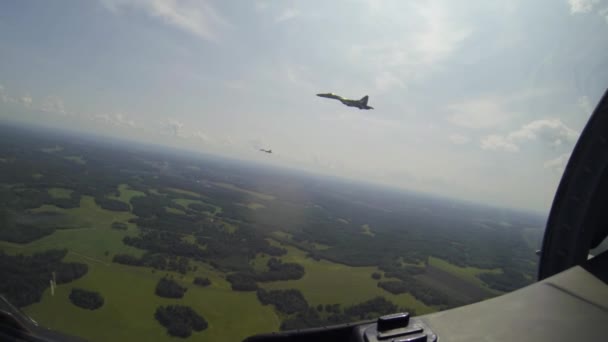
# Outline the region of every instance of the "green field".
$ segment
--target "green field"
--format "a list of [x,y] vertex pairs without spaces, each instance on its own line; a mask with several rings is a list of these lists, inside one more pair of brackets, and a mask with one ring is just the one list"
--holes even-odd
[[478,274],[483,273],[500,273],[503,271],[500,269],[483,269],[469,266],[465,267],[459,267],[441,259],[430,256],[429,259],[429,264],[435,267],[445,271],[471,283],[472,283],[495,294],[501,293],[488,287],[482,280],[477,277]]
[[362,234],[367,235],[371,237],[374,237],[375,235],[372,230],[369,224],[365,224],[361,226],[362,230]]
[[205,202],[201,200],[197,200],[189,199],[177,198],[179,199],[173,199],[173,202],[177,204],[187,208],[189,204],[196,203],[194,204],[199,204],[211,206],[215,208],[213,213],[211,214],[216,214],[220,212],[221,212],[221,208],[217,206],[210,203]]
[[70,198],[73,191],[69,189],[61,188],[49,188],[48,191],[49,195],[50,195],[55,198]]
[[[153,317],[156,306],[178,303],[190,306],[205,317],[210,327],[202,332],[193,334],[190,340],[238,341],[252,334],[277,330],[280,322],[271,306],[261,306],[254,292],[233,292],[222,274],[201,262],[192,262],[198,270],[185,276],[175,273],[170,273],[189,288],[184,298],[178,300],[166,299],[153,295],[157,280],[168,272],[153,271],[149,268],[128,266],[111,263],[112,256],[118,252],[141,256],[144,251],[122,244],[122,237],[138,232],[133,224],[127,222],[133,215],[129,213],[108,211],[99,207],[91,197],[84,196],[81,201],[81,207],[67,210],[46,205],[33,211],[52,211],[64,213],[73,220],[81,223],[81,228],[60,230],[51,235],[27,244],[0,243],[0,249],[10,254],[28,254],[55,248],[69,248],[66,260],[86,263],[89,267],[88,273],[82,278],[70,283],[58,286],[53,297],[49,290],[45,291],[41,302],[24,308],[25,312],[46,327],[62,331],[94,341],[180,340],[167,335],[165,330]],[[100,292],[105,297],[105,304],[101,309],[93,311],[81,309],[71,304],[67,298],[71,287],[79,287]],[[190,285],[195,276],[203,276],[212,280],[212,286],[204,288]],[[126,232],[110,228],[111,223],[117,221],[126,223],[130,226]],[[238,308],[239,315],[234,315],[234,308]]]
[[47,147],[39,149],[43,152],[48,153],[53,153],[58,152],[63,150],[63,147],[56,145],[52,147]]
[[176,208],[166,207],[165,206],[165,210],[169,213],[181,215],[187,215],[185,214],[187,213],[182,210]]
[[266,206],[260,203],[253,202],[249,202],[247,203],[235,203],[237,204],[248,208],[254,210],[266,208]]
[[[109,263],[112,254],[119,253],[128,253],[140,256],[144,251],[123,244],[122,240],[124,236],[137,234],[137,229],[134,224],[127,221],[135,216],[130,213],[109,211],[102,209],[95,203],[93,198],[88,196],[82,196],[80,208],[66,209],[58,208],[54,206],[46,205],[32,211],[35,212],[59,212],[67,215],[77,228],[57,230],[52,234],[27,244],[17,244],[6,242],[0,242],[0,248],[10,253],[22,252],[26,254],[51,249],[69,248],[70,253],[87,256],[92,259]],[[125,222],[129,228],[125,231],[111,229],[112,222]],[[106,250],[111,255],[105,256]]]
[[167,190],[175,193],[180,194],[196,197],[201,197],[201,195],[197,193],[191,191],[175,188],[167,188]]
[[214,185],[220,187],[247,194],[254,197],[259,199],[268,201],[269,200],[274,200],[275,196],[258,192],[243,189],[232,184],[219,182],[212,182]]
[[[210,327],[201,333],[194,332],[190,340],[237,341],[256,333],[277,331],[281,319],[271,306],[261,306],[254,292],[234,292],[222,273],[201,262],[191,262],[198,268],[185,276],[175,273],[170,273],[176,280],[188,287],[185,297],[178,300],[161,298],[153,294],[155,285],[167,272],[112,263],[111,258],[118,253],[126,253],[137,256],[143,255],[144,251],[126,245],[121,241],[125,236],[138,234],[138,228],[128,221],[135,217],[132,213],[105,210],[98,206],[91,196],[82,196],[79,208],[63,209],[48,204],[31,211],[36,212],[56,212],[64,214],[75,226],[71,229],[62,229],[29,244],[0,243],[0,249],[10,254],[22,253],[27,254],[50,249],[67,248],[69,252],[65,260],[87,263],[90,271],[82,278],[70,283],[58,286],[53,297],[47,289],[41,302],[29,306],[23,309],[42,325],[94,341],[167,340],[178,340],[167,335],[165,330],[153,317],[155,309],[160,305],[178,303],[190,306],[205,317]],[[381,289],[371,277],[372,272],[382,272],[376,267],[353,267],[324,260],[316,261],[307,257],[304,250],[270,239],[271,243],[287,249],[288,253],[280,258],[283,262],[295,262],[303,266],[306,272],[302,279],[258,284],[265,289],[299,289],[311,306],[339,303],[344,308],[381,295],[401,307],[415,310],[418,315],[436,311],[436,307],[429,307],[409,294],[394,295]],[[81,309],[71,304],[67,297],[72,287],[79,287],[100,292],[106,300],[102,309],[92,311]],[[458,267],[440,259],[430,257],[429,264],[483,288],[488,287],[475,276],[482,272],[501,272],[501,269],[487,270],[470,267]],[[116,198],[128,203],[134,196],[146,196],[143,192],[130,189],[127,184],[120,184]],[[251,263],[257,271],[265,271],[269,256],[258,255]],[[195,276],[209,277],[213,285],[205,288],[191,285]],[[61,188],[50,188],[49,193],[55,197],[68,197],[72,191]],[[191,203],[206,203],[200,200],[186,199],[174,199],[175,203],[186,206]],[[114,221],[128,224],[128,229],[123,231],[110,228]],[[290,241],[291,234],[276,230],[275,238]],[[225,229],[233,233],[237,228],[235,224],[223,221]],[[181,209],[165,208],[170,212],[185,214]],[[329,246],[310,244],[310,248],[323,249]],[[183,237],[186,241],[195,242],[193,235]],[[370,226],[363,226],[362,230],[371,232]],[[236,307],[239,314],[234,315]]]
[[133,190],[129,188],[128,184],[120,184],[118,188],[119,196],[108,196],[108,198],[119,200],[120,200],[128,204],[130,204],[131,199],[138,196],[145,196],[145,193],[141,192],[142,191]]
[[[298,280],[282,281],[261,284],[262,287],[269,289],[284,289],[295,288],[301,291],[311,306],[315,306],[319,304],[330,304],[339,303],[344,307],[362,302],[377,296],[382,296],[396,304],[403,307],[415,309],[417,314],[422,314],[436,311],[417,300],[409,294],[394,295],[383,290],[377,286],[377,282],[370,277],[373,272],[382,272],[376,267],[352,267],[323,260],[317,261],[306,257],[306,252],[291,246],[280,246],[288,250],[288,255],[278,258],[285,262],[295,262],[305,267],[306,272],[303,278]],[[254,267],[262,270],[269,257],[258,256],[254,262]]]
[[[258,301],[254,292],[235,292],[230,289],[230,285],[217,273],[199,264],[197,275],[208,277],[213,282],[211,286],[204,288],[192,285],[192,276],[185,276],[183,280],[175,273],[176,280],[189,287],[183,299],[172,299],[160,298],[153,293],[158,280],[165,272],[152,273],[151,269],[112,264],[104,264],[92,262],[86,258],[70,255],[69,260],[89,263],[89,271],[85,277],[68,284],[58,286],[53,297],[49,290],[45,291],[42,302],[26,307],[24,311],[40,323],[52,329],[63,331],[94,341],[139,341],[182,340],[168,336],[166,331],[154,318],[155,309],[161,305],[178,304],[189,305],[209,322],[209,328],[202,332],[194,332],[189,341],[239,341],[252,334],[278,330],[279,319],[270,306],[262,306]],[[85,310],[72,305],[67,297],[72,287],[79,287],[96,291],[102,294],[105,300],[104,307],[94,311]]]
[[65,159],[76,163],[82,165],[86,164],[86,160],[81,156],[66,156]]

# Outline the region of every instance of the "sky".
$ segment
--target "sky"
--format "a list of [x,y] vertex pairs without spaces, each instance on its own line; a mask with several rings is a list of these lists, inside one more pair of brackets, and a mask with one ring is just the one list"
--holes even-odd
[[[0,119],[60,127],[73,130],[173,146],[196,151],[371,182],[501,206],[547,212],[575,142],[608,83],[608,0],[482,0],[460,1],[438,0],[243,1],[163,0],[31,1],[0,1]],[[314,94],[329,91],[354,99],[369,94],[369,104],[375,108],[366,112]],[[260,153],[259,148],[273,149],[273,154]]]

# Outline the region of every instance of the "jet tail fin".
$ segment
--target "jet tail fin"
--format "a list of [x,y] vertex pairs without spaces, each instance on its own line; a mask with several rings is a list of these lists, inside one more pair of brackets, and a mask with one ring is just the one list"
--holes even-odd
[[360,101],[363,105],[367,106],[369,96],[367,95],[363,97],[360,100]]

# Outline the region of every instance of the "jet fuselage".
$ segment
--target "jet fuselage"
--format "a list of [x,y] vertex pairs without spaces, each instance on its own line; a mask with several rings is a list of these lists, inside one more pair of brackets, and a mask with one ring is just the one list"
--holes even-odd
[[369,98],[367,95],[362,98],[358,100],[347,99],[335,94],[331,93],[319,93],[321,94],[317,94],[317,96],[327,98],[338,100],[343,104],[350,107],[355,107],[361,109],[369,110],[370,109],[375,109],[372,107],[367,105],[368,99]]

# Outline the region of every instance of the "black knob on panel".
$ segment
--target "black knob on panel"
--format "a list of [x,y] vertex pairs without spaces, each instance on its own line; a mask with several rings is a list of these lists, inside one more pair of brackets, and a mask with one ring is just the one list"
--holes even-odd
[[377,331],[380,332],[407,327],[409,323],[409,313],[396,313],[398,314],[393,314],[380,317],[377,321]]

